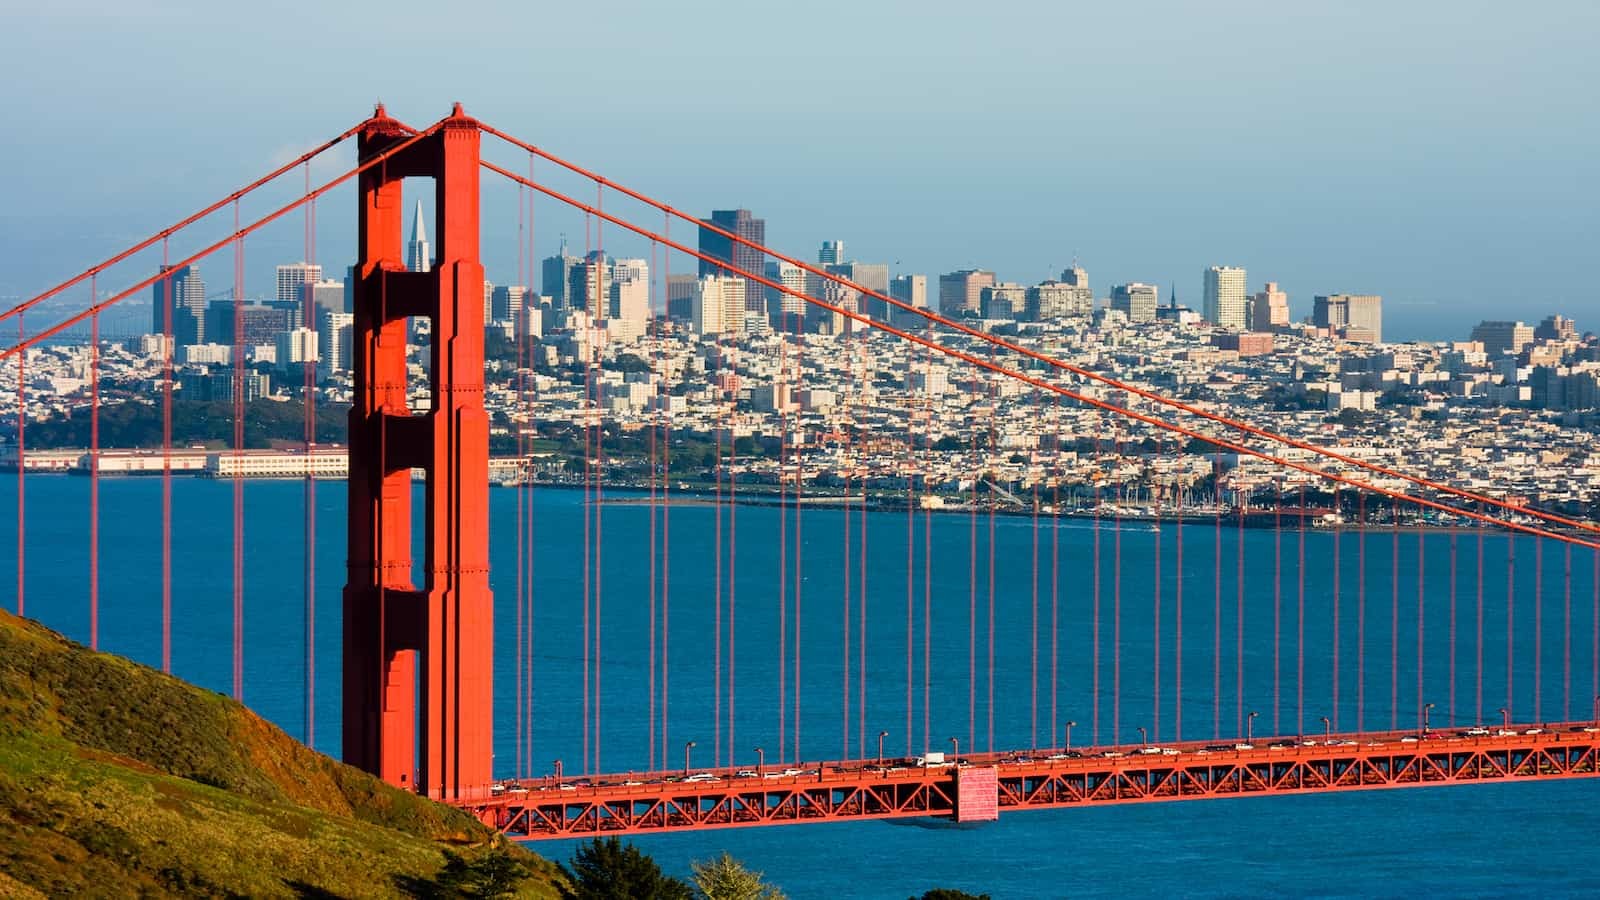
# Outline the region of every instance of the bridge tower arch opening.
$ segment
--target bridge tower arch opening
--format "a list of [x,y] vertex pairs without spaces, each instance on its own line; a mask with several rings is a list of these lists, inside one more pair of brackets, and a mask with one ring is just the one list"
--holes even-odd
[[[348,576],[343,596],[343,759],[396,785],[443,800],[462,799],[492,779],[492,599],[488,578],[488,421],[483,402],[483,266],[480,259],[480,129],[457,105],[437,129],[359,175],[358,257],[353,292],[353,405],[350,412]],[[432,178],[434,188],[433,263],[425,272],[409,268],[403,179]],[[410,321],[422,317],[431,327],[428,408],[407,406],[407,341]],[[358,134],[358,157],[364,162],[411,138],[411,132],[379,108]],[[412,470],[425,472],[421,578],[412,574]]]

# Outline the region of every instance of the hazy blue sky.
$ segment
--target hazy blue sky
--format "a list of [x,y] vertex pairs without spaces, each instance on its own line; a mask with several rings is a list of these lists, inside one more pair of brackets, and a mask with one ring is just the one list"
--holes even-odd
[[[1252,291],[1269,278],[1283,283],[1299,318],[1316,292],[1383,293],[1392,337],[1456,337],[1487,314],[1535,320],[1557,309],[1600,327],[1594,260],[1600,214],[1600,4],[1587,0],[1511,3],[1470,0],[1133,2],[1017,2],[531,3],[141,2],[3,0],[0,51],[9,109],[0,154],[0,246],[7,247],[0,294],[24,294],[48,285],[353,123],[380,97],[395,114],[419,123],[439,118],[457,98],[475,115],[692,211],[746,205],[767,218],[769,243],[809,258],[822,238],[843,238],[854,256],[932,274],[970,265],[994,268],[1004,279],[1038,281],[1078,256],[1098,292],[1122,280],[1176,283],[1183,300],[1198,301],[1202,269],[1211,263],[1247,266]],[[349,256],[349,201],[333,201],[322,210],[318,258],[329,263]],[[491,278],[513,280],[516,241],[485,225]],[[299,224],[250,247],[261,264],[299,257]],[[536,235],[542,256],[564,228],[582,245],[582,222],[550,211]],[[508,200],[496,215],[514,228],[515,205]],[[271,275],[252,268],[252,288]]]

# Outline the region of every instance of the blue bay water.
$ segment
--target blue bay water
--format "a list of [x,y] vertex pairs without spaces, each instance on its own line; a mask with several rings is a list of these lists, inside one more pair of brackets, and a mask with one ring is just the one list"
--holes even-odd
[[[1004,515],[993,522],[994,747],[1051,746],[1074,719],[1073,743],[1136,741],[1139,726],[1160,740],[1185,739],[1235,735],[1245,714],[1257,711],[1256,734],[1316,734],[1325,715],[1344,728],[1414,727],[1425,701],[1438,728],[1498,719],[1501,706],[1521,721],[1589,718],[1594,698],[1594,554],[1499,534],[1243,531],[1209,525],[1099,527],[1088,522],[1042,523]],[[879,822],[713,831],[637,839],[672,872],[726,848],[799,897],[904,897],[940,885],[987,892],[997,898],[1114,894],[1395,896],[1444,889],[1461,896],[1600,893],[1590,845],[1600,826],[1600,780],[1024,812],[972,830]],[[800,515],[800,751],[794,750],[793,696],[784,712],[783,759],[874,755],[880,730],[888,753],[989,746],[989,516],[867,513],[867,716],[859,717],[861,513],[850,521],[850,715],[843,714],[844,512],[807,508]],[[608,504],[598,509],[602,544],[600,770],[682,766],[684,742],[695,740],[692,765],[753,764],[757,745],[778,762],[779,533],[787,534],[785,680],[794,676],[795,512],[752,506],[722,508],[723,574],[714,566],[718,513],[712,506],[674,505],[655,533],[670,530],[670,724],[649,729],[651,512],[647,505]],[[301,482],[264,481],[245,484],[244,701],[298,737],[305,737],[304,491]],[[582,711],[584,495],[576,491],[535,489],[532,770],[542,774],[559,757],[570,775],[583,771]],[[220,692],[231,689],[232,483],[180,478],[174,481],[173,673]],[[160,482],[151,478],[102,481],[101,648],[160,665]],[[28,476],[27,613],[76,639],[87,640],[88,480],[64,476]],[[317,485],[316,748],[337,755],[344,484]],[[497,772],[515,775],[515,492],[492,491],[492,575],[496,596]],[[713,596],[732,585],[736,684],[729,735],[729,696],[713,693]],[[0,539],[0,572],[13,572],[16,541],[9,518]],[[913,617],[910,738],[906,717],[907,599]],[[1184,618],[1181,704],[1174,647],[1180,583]],[[924,633],[931,659],[926,743],[922,694]],[[1111,645],[1120,574],[1120,680]],[[1481,702],[1476,637],[1481,584],[1484,644]],[[0,478],[0,510],[15,506],[16,480]],[[1159,707],[1153,686],[1156,621],[1161,632]],[[1213,705],[1214,647],[1220,646],[1222,693]],[[1095,696],[1095,606],[1099,605],[1099,703]],[[1303,583],[1305,675],[1297,667]],[[1243,691],[1237,686],[1242,571]],[[573,845],[555,841],[535,848],[561,859]],[[1417,666],[1419,594],[1425,666]],[[1338,703],[1333,703],[1335,634],[1339,650]],[[1365,643],[1364,682],[1358,682],[1357,643]],[[1458,638],[1451,680],[1451,607]],[[926,587],[932,628],[923,629]]]

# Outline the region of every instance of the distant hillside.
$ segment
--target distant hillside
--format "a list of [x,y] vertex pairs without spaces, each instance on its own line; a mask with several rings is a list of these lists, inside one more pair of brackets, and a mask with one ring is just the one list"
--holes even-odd
[[468,815],[396,789],[310,750],[234,701],[113,655],[90,651],[41,626],[0,611],[0,896],[384,896],[446,893],[446,851],[503,872],[510,858],[530,871],[517,888],[522,896],[553,896],[554,866],[496,837]]

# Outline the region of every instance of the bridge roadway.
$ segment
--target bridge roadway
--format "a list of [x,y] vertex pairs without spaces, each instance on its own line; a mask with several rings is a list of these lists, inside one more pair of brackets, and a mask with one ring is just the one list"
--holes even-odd
[[1485,729],[1352,733],[1302,738],[1257,738],[1251,743],[1198,742],[969,754],[955,764],[918,766],[903,758],[766,767],[762,770],[731,768],[584,777],[557,782],[554,776],[496,785],[454,803],[510,836],[524,839],[575,838],[711,828],[906,817],[935,817],[962,822],[994,820],[1000,812],[1122,803],[1588,777],[1600,775],[1600,730],[1593,721]]

